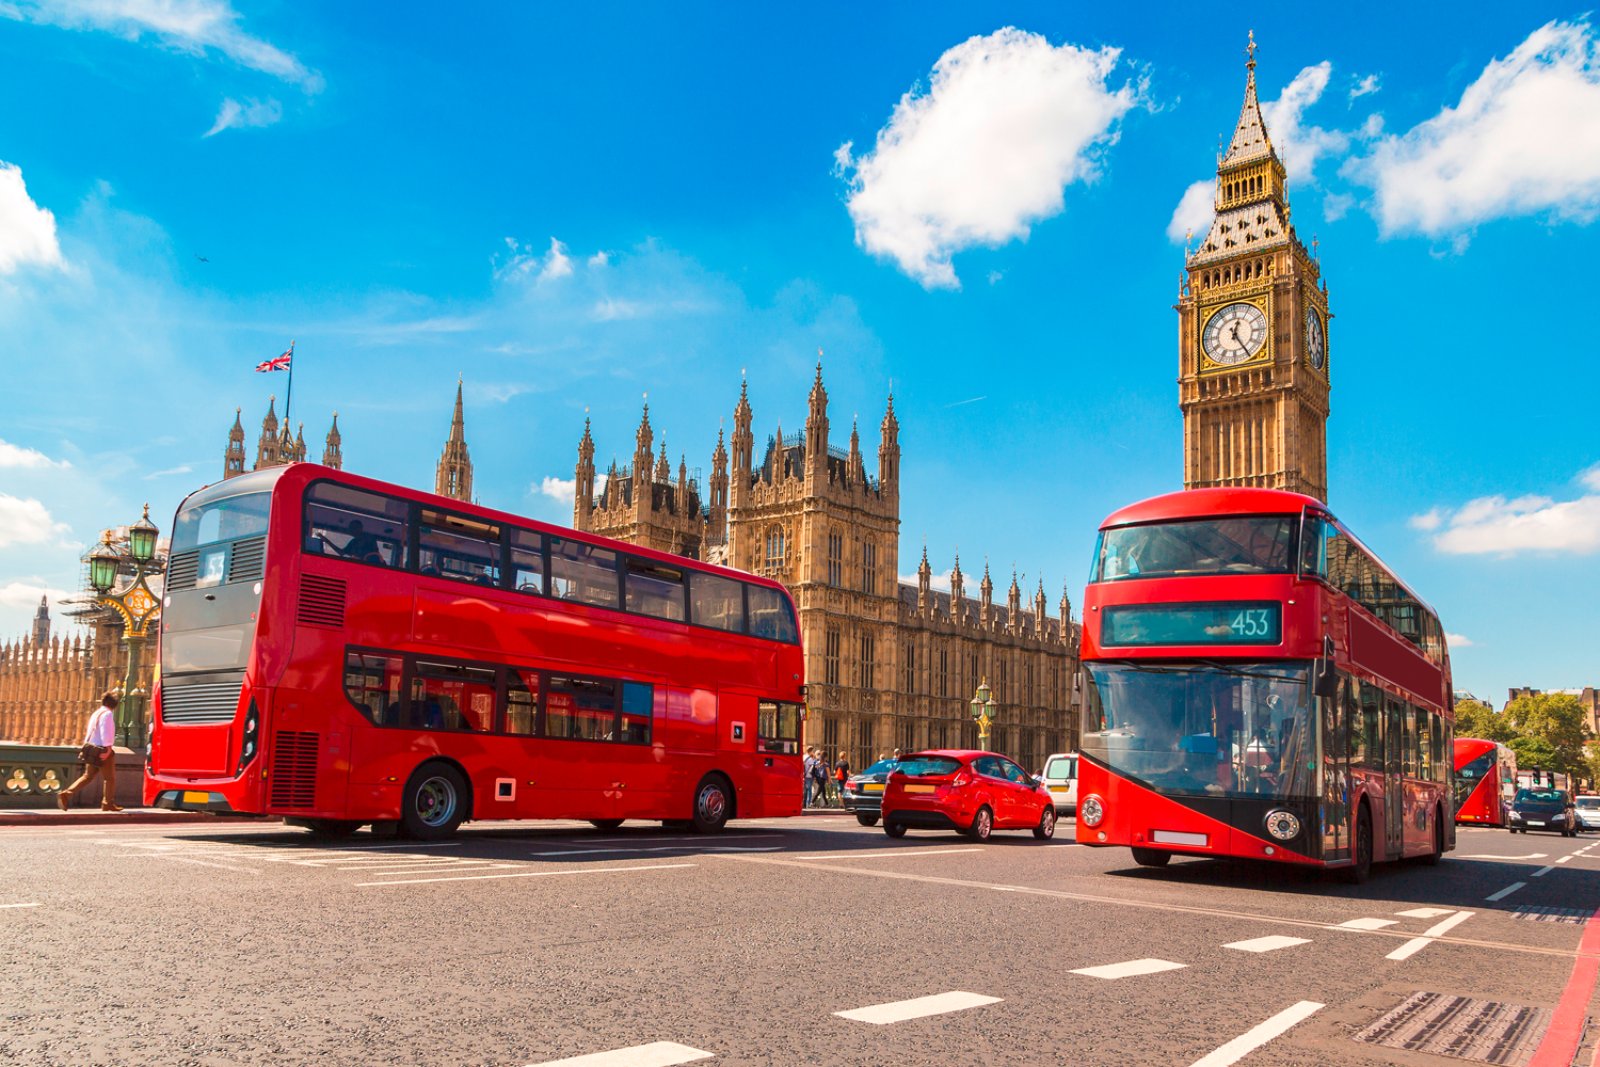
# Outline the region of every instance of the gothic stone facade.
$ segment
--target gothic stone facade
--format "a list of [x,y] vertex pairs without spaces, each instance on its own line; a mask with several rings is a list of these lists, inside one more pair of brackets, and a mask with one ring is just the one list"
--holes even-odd
[[1326,423],[1329,412],[1328,296],[1316,258],[1299,240],[1290,221],[1285,169],[1271,143],[1257,102],[1253,40],[1244,103],[1230,146],[1218,165],[1214,222],[1198,249],[1188,256],[1179,296],[1180,404],[1184,421],[1184,487],[1260,486],[1292,490],[1327,500]]
[[612,464],[597,494],[593,440],[587,423],[578,449],[574,522],[577,528],[779,579],[796,601],[806,654],[808,694],[807,743],[819,745],[835,760],[843,752],[857,768],[896,748],[975,747],[978,737],[967,706],[980,681],[988,679],[1000,709],[989,744],[1035,770],[1049,753],[1076,749],[1078,628],[1070,621],[1070,602],[1063,593],[1057,617],[1048,617],[1042,583],[1026,609],[1014,574],[1005,606],[996,605],[987,566],[976,602],[968,598],[958,560],[949,594],[932,589],[932,572],[924,551],[915,586],[898,581],[900,449],[892,396],[882,419],[875,474],[868,473],[855,426],[847,449],[831,445],[827,395],[819,364],[803,431],[788,436],[777,426],[757,458],[748,386],[741,386],[729,451],[719,433],[707,495],[681,459],[674,479],[663,445],[653,461],[654,430],[644,409],[631,466]]

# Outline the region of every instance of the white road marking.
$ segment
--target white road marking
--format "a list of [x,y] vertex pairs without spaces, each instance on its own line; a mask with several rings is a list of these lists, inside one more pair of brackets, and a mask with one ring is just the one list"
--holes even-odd
[[157,854],[148,858],[153,858],[209,867],[237,872],[248,873],[252,875],[259,876],[262,872],[256,869],[181,856],[161,854]]
[[602,854],[679,852],[689,850],[700,852],[772,852],[781,850],[781,846],[703,846],[682,845],[642,848],[621,848],[567,849],[552,851],[534,852],[527,854],[534,857],[551,857]]
[[407,874],[445,870],[455,872],[469,870],[510,869],[522,866],[514,863],[481,862],[477,863],[465,861],[454,864],[418,866],[414,865],[396,866],[362,866],[333,868],[340,871],[360,871],[365,873],[389,875],[396,874]]
[[1485,898],[1487,902],[1496,902],[1505,898],[1520,889],[1526,886],[1526,882],[1519,881],[1513,883],[1509,886],[1494,893]]
[[1556,868],[1547,865],[1534,872],[1530,877],[1542,877]]
[[1570,861],[1574,856],[1568,855],[1557,859],[1555,862],[1558,864],[1564,864]]
[[[638,843],[642,841],[660,842],[665,841],[705,841],[705,835],[661,835],[642,833],[631,836],[619,837],[574,838],[572,843],[576,846],[586,846],[594,844],[625,843]],[[726,835],[727,839],[745,840],[756,839],[779,838],[787,835],[772,833],[757,833],[731,832]],[[540,842],[546,844],[558,844],[563,842],[553,840]]]
[[1000,1002],[1000,998],[959,991],[944,993],[832,1013],[839,1017],[877,1025],[881,1025],[968,1009]]
[[20,903],[0,904],[0,909],[15,908],[26,908],[39,907],[40,903],[35,902],[31,903]]
[[1108,980],[1114,980],[1184,968],[1188,965],[1152,958],[1147,958],[1121,963],[1073,970],[1071,973]]
[[1297,938],[1280,935],[1272,935],[1226,944],[1221,947],[1247,952],[1262,953],[1303,944],[1310,943],[1309,939]]
[[800,854],[795,855],[795,859],[855,859],[956,854],[984,851],[980,848],[946,848],[923,850],[915,850],[902,848],[871,852]]
[[1463,855],[1458,858],[1467,859],[1510,860],[1520,860],[1543,859],[1549,856],[1545,853],[1532,853],[1523,855],[1475,854],[1469,854]]
[[1396,914],[1406,917],[1425,918],[1433,918],[1453,914],[1455,909],[1448,909],[1426,907],[1397,912]]
[[716,1054],[676,1043],[662,1041],[638,1046],[544,1062],[528,1067],[668,1067],[711,1058]]
[[1425,931],[1424,935],[1409,941],[1387,955],[1388,960],[1404,960],[1415,954],[1439,937],[1461,923],[1472,917],[1474,913],[1469,911],[1462,911],[1450,918],[1444,920]]
[[1325,1005],[1316,1002],[1302,1001],[1274,1016],[1193,1063],[1190,1067],[1227,1067],[1309,1017]]
[[650,865],[631,867],[595,868],[576,870],[522,872],[509,874],[469,875],[356,883],[356,887],[386,886],[474,880],[488,880],[535,877],[630,873],[640,871],[691,868],[697,865],[692,863]]
[[1370,931],[1383,929],[1387,927],[1397,925],[1395,920],[1372,918],[1358,918],[1335,925],[1332,929],[1344,929]]

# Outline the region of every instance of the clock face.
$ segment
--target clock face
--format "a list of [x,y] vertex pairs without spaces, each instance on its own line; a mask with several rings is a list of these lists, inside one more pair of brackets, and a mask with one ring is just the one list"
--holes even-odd
[[1202,335],[1202,346],[1207,357],[1215,363],[1228,366],[1244,363],[1259,354],[1266,342],[1268,326],[1265,314],[1254,304],[1240,302],[1225,306],[1214,313],[1207,322]]
[[1306,313],[1305,331],[1307,359],[1313,369],[1320,370],[1324,367],[1326,355],[1322,321],[1315,309],[1308,309]]

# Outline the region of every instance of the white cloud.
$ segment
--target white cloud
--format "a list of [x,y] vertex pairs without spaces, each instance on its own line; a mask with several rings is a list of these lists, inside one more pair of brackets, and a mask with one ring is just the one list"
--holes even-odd
[[[940,573],[936,571],[930,574],[930,588],[935,591],[948,593],[952,590],[950,572]],[[912,586],[919,586],[919,575],[914,572],[910,574],[903,574],[898,576],[900,583]]]
[[38,206],[29,196],[19,167],[0,160],[0,274],[10,273],[21,266],[32,264],[61,268],[63,263],[57,238],[55,220],[51,212]]
[[1381,88],[1381,80],[1379,75],[1371,74],[1358,79],[1354,79],[1349,94],[1349,99],[1352,104],[1358,98],[1378,92]]
[[1475,644],[1471,639],[1463,635],[1447,633],[1445,635],[1448,647],[1455,649],[1471,647]]
[[1347,164],[1347,174],[1375,188],[1377,220],[1384,235],[1416,233],[1434,237],[1459,234],[1494,218],[1546,214],[1557,218],[1589,222],[1600,213],[1600,49],[1590,24],[1553,21],[1538,29],[1505,58],[1491,61],[1456,104],[1407,132],[1381,139],[1369,156]]
[[0,492],[0,549],[14,545],[43,544],[70,531],[66,524],[54,521],[49,512],[39,500],[31,498],[21,498]]
[[1167,236],[1174,242],[1185,242],[1191,234],[1204,237],[1212,222],[1215,205],[1216,182],[1210,178],[1192,183],[1183,195],[1167,227]]
[[562,479],[552,476],[545,476],[540,483],[532,487],[532,492],[549,498],[570,508],[575,505],[576,479]]
[[591,268],[601,268],[607,266],[610,261],[610,256],[606,251],[602,250],[596,252],[586,260],[586,264]]
[[1497,495],[1475,499],[1457,509],[1436,508],[1409,521],[1414,528],[1432,532],[1435,548],[1450,554],[1497,554],[1507,556],[1527,551],[1568,553],[1583,555],[1600,551],[1600,465],[1584,471],[1577,479],[1589,492],[1572,501],[1557,501],[1545,496],[1528,495],[1512,499]]
[[201,57],[212,50],[247,68],[299,85],[307,93],[319,92],[324,82],[319,74],[306,68],[299,60],[266,41],[246,33],[240,28],[241,16],[224,0],[14,0],[9,4],[0,4],[0,17],[75,30],[95,30],[107,32],[136,43],[149,34],[170,50]]
[[258,101],[251,99],[242,104],[230,98],[224,101],[213,125],[202,137],[210,137],[224,130],[234,128],[265,127],[279,122],[282,117],[282,107],[277,100]]
[[177,466],[152,472],[145,476],[145,480],[154,480],[165,477],[169,477],[193,472],[193,467],[189,464],[182,464]]
[[[31,615],[37,608],[42,596],[47,598],[52,606],[59,604],[61,600],[72,595],[71,591],[51,586],[45,580],[36,578],[13,580],[0,584],[0,608],[23,609]],[[62,620],[58,611],[52,610],[52,625],[59,625]]]
[[62,469],[70,468],[71,464],[65,460],[53,460],[39,451],[12,444],[0,438],[0,469],[49,469],[53,468]]
[[902,97],[871,151],[856,159],[849,141],[834,152],[835,171],[849,182],[848,206],[859,247],[892,261],[927,288],[960,288],[950,257],[973,246],[996,246],[1028,235],[1031,224],[1062,211],[1064,186],[1095,179],[1104,150],[1118,139],[1118,120],[1142,99],[1142,88],[1128,83],[1112,89],[1110,80],[1121,50],[1052,46],[1044,37],[1008,27],[987,36],[975,36],[945,52],[934,65],[927,91],[915,88]]
[[[551,237],[548,251],[542,255],[511,237],[503,239],[511,255],[502,262],[497,256],[495,264],[495,276],[499,281],[532,276],[536,281],[541,282],[571,276],[574,271],[572,259],[567,253],[567,246],[557,238]],[[604,253],[600,253],[603,262],[595,265],[594,257],[590,257],[589,266],[604,266]]]

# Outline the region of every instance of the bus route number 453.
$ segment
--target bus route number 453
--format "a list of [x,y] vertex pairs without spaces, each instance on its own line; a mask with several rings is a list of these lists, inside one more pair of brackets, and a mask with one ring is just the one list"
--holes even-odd
[[1230,626],[1230,630],[1239,637],[1269,637],[1272,633],[1270,609],[1244,609],[1236,612]]

